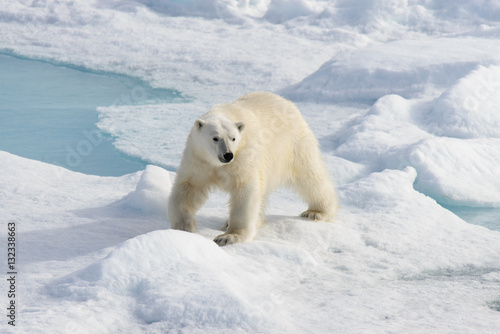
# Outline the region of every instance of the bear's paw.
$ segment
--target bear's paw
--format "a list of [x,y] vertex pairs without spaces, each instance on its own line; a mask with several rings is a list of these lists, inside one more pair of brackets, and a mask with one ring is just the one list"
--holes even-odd
[[223,246],[241,242],[243,241],[243,239],[239,234],[235,234],[231,233],[229,234],[224,234],[217,236],[214,240],[214,242],[218,244],[219,246]]
[[316,221],[322,221],[326,217],[325,213],[317,211],[309,210],[307,210],[300,215],[301,217]]

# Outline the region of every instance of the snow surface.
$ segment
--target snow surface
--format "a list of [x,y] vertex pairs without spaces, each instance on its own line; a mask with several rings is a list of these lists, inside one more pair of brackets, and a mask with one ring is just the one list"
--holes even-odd
[[[98,129],[116,138],[114,144],[122,153],[153,163],[143,171],[119,177],[102,177],[72,172],[64,168],[0,152],[0,214],[5,221],[0,237],[6,241],[7,221],[16,221],[18,232],[18,316],[15,329],[2,320],[1,332],[38,333],[165,333],[313,333],[491,333],[500,331],[500,234],[498,224],[500,213],[500,113],[500,7],[496,1],[427,1],[211,0],[89,1],[5,1],[0,7],[0,51],[68,66],[135,76],[155,87],[180,91],[184,102],[109,106],[99,108]],[[305,207],[298,197],[284,189],[270,197],[267,224],[260,229],[254,242],[220,248],[210,240],[219,234],[227,215],[227,195],[215,192],[197,216],[200,232],[195,234],[169,230],[164,208],[191,122],[215,103],[228,102],[252,90],[276,91],[296,102],[319,139],[329,170],[337,185],[341,207],[335,223],[311,222],[295,217]],[[487,212],[491,229],[466,222],[443,206],[469,212]],[[0,289],[8,291],[4,279]]]

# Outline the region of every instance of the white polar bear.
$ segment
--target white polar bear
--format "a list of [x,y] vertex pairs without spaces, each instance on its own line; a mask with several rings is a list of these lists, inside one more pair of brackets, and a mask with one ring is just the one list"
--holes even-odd
[[300,215],[313,220],[332,220],[337,208],[337,200],[335,190],[322,160],[317,140],[299,111],[293,103],[277,95],[263,92],[256,92],[244,96],[232,103],[217,105],[196,120],[190,132],[168,204],[168,216],[171,228],[193,232],[198,228],[194,217],[196,212],[204,203],[210,190],[217,186],[230,194],[230,210],[226,232],[213,240],[221,246],[238,242],[250,241],[254,238],[257,228],[263,224],[266,198],[270,192],[281,186],[287,186],[295,189],[308,205],[308,210]]

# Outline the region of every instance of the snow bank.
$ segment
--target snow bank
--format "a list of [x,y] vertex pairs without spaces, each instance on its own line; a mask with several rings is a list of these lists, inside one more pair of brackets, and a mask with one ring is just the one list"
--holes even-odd
[[[400,37],[410,35],[414,37],[422,33],[429,35],[448,33],[453,34],[468,33],[472,27],[498,22],[500,8],[495,1],[459,2],[447,0],[429,1],[380,0],[370,1],[337,0],[334,3],[330,2],[323,12],[317,15],[311,15],[307,20],[308,25],[317,25],[332,27],[339,27],[361,32],[367,35],[389,41],[395,36]],[[316,1],[317,5],[322,1]]]
[[388,95],[379,99],[366,113],[361,115],[346,125],[343,129],[333,136],[334,143],[339,143],[335,150],[335,154],[345,159],[352,161],[368,164],[375,170],[387,167],[383,165],[383,163],[387,160],[383,157],[387,157],[394,148],[415,143],[420,140],[430,136],[411,121],[412,115],[411,111],[413,103],[397,95]]
[[172,16],[199,16],[209,18],[221,18],[228,15],[226,10],[231,1],[209,0],[183,0],[179,1],[171,0],[138,0],[135,2],[142,4],[155,11]]
[[[417,173],[411,166],[402,171],[390,170],[375,173],[339,188],[341,205],[348,212],[341,212],[341,222],[347,213],[352,213],[359,219],[358,223],[354,223],[364,245],[369,247],[363,250],[374,250],[366,264],[368,268],[377,263],[384,263],[388,266],[381,270],[384,274],[391,273],[397,276],[414,275],[422,271],[437,270],[437,268],[457,268],[470,266],[474,263],[483,263],[484,267],[496,266],[498,258],[488,244],[481,252],[485,257],[476,258],[475,250],[478,245],[468,238],[467,234],[482,234],[437,204],[433,199],[414,190],[413,186]],[[433,256],[438,248],[439,257]],[[392,259],[385,257],[390,254],[395,256]]]
[[324,7],[319,1],[303,0],[272,0],[266,13],[264,18],[273,23],[280,23],[299,17],[303,16],[307,16],[320,13]]
[[[443,137],[437,137],[425,129],[433,128],[434,132],[448,130],[448,124],[436,110],[434,106],[441,104],[442,96],[432,102],[407,100],[397,95],[388,95],[381,98],[366,112],[353,119],[334,135],[330,137],[330,144],[336,155],[347,160],[368,166],[368,171],[380,171],[386,168],[399,169],[410,166],[416,169],[418,176],[414,187],[444,204],[459,206],[464,205],[476,207],[500,207],[500,170],[496,167],[500,159],[500,141],[496,138],[487,138],[463,139]],[[485,135],[490,127],[485,121]],[[446,101],[453,101],[450,97]]]
[[206,18],[211,18],[222,19],[234,23],[239,23],[244,22],[248,18],[263,18],[273,23],[279,23],[303,16],[319,13],[326,6],[322,1],[308,0],[262,0],[244,1],[222,0],[212,0],[208,1],[200,0],[185,0],[181,1],[169,0],[137,0],[136,2],[142,4],[155,11],[171,16],[198,16]]
[[67,298],[79,301],[91,299],[108,299],[108,303],[114,298],[127,296],[133,299],[134,309],[132,315],[148,324],[162,322],[164,327],[172,329],[180,327],[195,328],[214,327],[230,328],[239,327],[250,331],[254,326],[251,317],[256,310],[245,295],[245,288],[239,281],[236,265],[230,257],[212,241],[196,234],[169,230],[148,233],[129,240],[120,245],[105,258],[78,272],[56,283],[50,287],[51,294],[60,298]]
[[462,140],[444,137],[426,140],[415,144],[408,148],[406,157],[418,171],[418,180],[415,185],[417,189],[445,204],[457,206],[488,207],[500,207],[500,170],[497,166],[500,158],[500,140],[491,138],[481,139]]
[[[115,178],[101,177],[72,172],[64,168],[57,166],[19,157],[6,152],[0,151],[0,179],[3,185],[0,189],[1,209],[8,210],[10,219],[24,220],[23,217],[30,217],[29,219],[39,222],[46,228],[56,225],[61,228],[66,225],[71,225],[74,221],[66,218],[55,224],[50,217],[54,212],[54,208],[48,203],[64,203],[63,211],[79,210],[84,208],[102,206],[118,200],[133,189],[140,173],[127,175],[122,178]],[[85,184],[90,188],[95,187],[102,191],[96,193],[83,190]],[[30,228],[38,229],[36,224],[25,227],[27,232]]]
[[[431,86],[446,87],[464,76],[480,64],[488,65],[500,62],[500,46],[488,39],[479,40],[439,38],[428,40],[408,40],[398,41],[371,46],[358,51],[350,51],[339,54],[324,64],[315,72],[296,84],[282,90],[281,93],[293,100],[319,102],[362,101],[371,103],[382,96],[390,94],[397,94],[406,98],[417,97],[422,94]],[[463,45],[469,46],[464,51]],[[426,51],[422,57],[422,50]]]
[[165,206],[168,201],[168,197],[170,193],[172,185],[170,178],[169,173],[163,169],[152,165],[148,165],[142,174],[135,190],[122,199],[120,203],[137,210],[140,210],[146,213],[165,216],[166,212]]
[[500,66],[478,67],[450,87],[436,100],[431,113],[429,114],[431,131],[442,136],[464,138],[487,137],[500,137],[500,114],[498,111],[500,104]]

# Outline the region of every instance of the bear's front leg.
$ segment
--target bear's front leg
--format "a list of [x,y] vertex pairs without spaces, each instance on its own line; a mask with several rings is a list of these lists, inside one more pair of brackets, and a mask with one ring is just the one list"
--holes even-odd
[[208,189],[197,187],[188,182],[179,182],[174,185],[168,203],[168,218],[172,229],[194,232],[197,230],[197,225],[194,216],[197,210],[202,206],[206,199],[208,194]]
[[230,215],[229,215],[227,231],[223,234],[216,237],[214,241],[220,246],[241,242],[249,241],[253,239],[256,233],[256,229],[259,216],[259,212],[261,199],[258,184],[251,184],[238,189],[234,189],[231,193],[230,206]]

